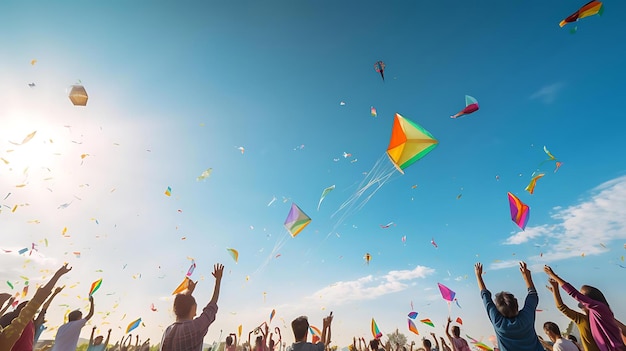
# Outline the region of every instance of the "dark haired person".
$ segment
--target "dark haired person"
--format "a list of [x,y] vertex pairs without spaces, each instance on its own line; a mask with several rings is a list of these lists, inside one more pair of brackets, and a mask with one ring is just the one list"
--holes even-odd
[[481,263],[476,263],[475,268],[475,272],[482,298],[489,318],[494,328],[501,351],[543,351],[544,349],[539,340],[534,328],[536,308],[538,304],[538,295],[532,280],[531,272],[529,271],[525,262],[520,262],[520,271],[527,287],[528,291],[523,308],[519,311],[517,300],[512,294],[504,291],[497,294],[495,302],[492,300],[491,293],[486,287],[482,277],[483,271],[483,267]]
[[294,335],[295,341],[292,345],[292,351],[324,351],[326,346],[330,344],[331,333],[332,311],[331,314],[323,319],[323,327],[321,340],[315,344],[308,342],[307,341],[309,326],[308,320],[306,316],[301,316],[293,320],[291,324]]
[[[448,317],[447,323],[445,328],[446,334],[451,344],[453,351],[471,351],[471,350],[466,340],[460,337],[460,326],[452,326],[452,336],[450,333],[450,329],[451,319],[452,318]],[[428,348],[427,351],[431,351]]]
[[212,274],[215,278],[215,284],[212,298],[204,308],[199,317],[195,318],[197,309],[196,301],[192,294],[197,283],[190,282],[186,293],[176,295],[173,308],[176,316],[176,322],[169,326],[164,332],[160,349],[162,351],[201,351],[204,337],[208,331],[209,326],[215,321],[216,315],[218,308],[217,303],[219,296],[221,282],[224,266],[218,263],[214,265],[214,270]]
[[598,347],[602,351],[626,351],[626,347],[623,342],[620,327],[616,321],[613,313],[606,299],[600,290],[592,286],[584,285],[580,288],[580,291],[576,290],[573,286],[555,274],[551,268],[547,264],[544,268],[545,273],[559,284],[568,294],[581,303],[582,307],[587,311],[591,333]]
[[554,351],[579,351],[577,346],[571,341],[562,337],[559,327],[553,322],[545,322],[543,326],[544,331],[553,344],[551,345],[543,345],[546,346],[551,346],[548,348]]
[[60,327],[59,328],[56,335],[54,345],[51,351],[75,351],[76,349],[81,330],[85,326],[87,322],[94,314],[94,301],[93,296],[89,296],[90,310],[86,317],[82,319],[82,312],[75,310],[68,314],[68,322]]

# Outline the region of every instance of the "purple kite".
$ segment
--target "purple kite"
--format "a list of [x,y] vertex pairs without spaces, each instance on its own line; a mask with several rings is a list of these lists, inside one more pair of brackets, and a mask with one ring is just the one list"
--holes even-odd
[[454,301],[456,293],[449,288],[444,285],[440,283],[438,283],[439,288],[442,295],[443,299],[450,302]]

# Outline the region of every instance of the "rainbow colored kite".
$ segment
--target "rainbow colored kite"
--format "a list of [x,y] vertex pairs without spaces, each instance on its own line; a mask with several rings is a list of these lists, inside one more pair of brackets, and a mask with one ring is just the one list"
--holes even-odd
[[540,173],[531,179],[530,183],[528,185],[525,189],[527,191],[531,194],[535,193],[534,192],[534,189],[536,185],[537,180],[541,178],[545,175],[544,173]]
[[394,120],[391,137],[387,151],[387,155],[400,173],[404,174],[403,170],[422,158],[436,147],[438,142],[430,133],[421,126],[416,123],[409,120],[396,113]]
[[418,313],[419,312],[413,312],[415,311],[411,312],[408,315],[409,318],[414,319],[417,317]]
[[449,288],[444,285],[440,283],[438,283],[438,286],[440,290],[442,296],[444,300],[451,302],[454,300],[456,293]]
[[126,333],[128,333],[133,330],[137,328],[140,324],[143,321],[141,320],[143,319],[139,318],[129,324],[126,329]]
[[95,281],[93,282],[90,289],[89,296],[92,296],[100,287],[102,283],[102,278]]
[[416,334],[417,335],[419,335],[419,333],[415,325],[411,319],[407,319],[408,323],[408,327],[409,331],[410,331]]
[[321,332],[317,327],[313,326],[309,326],[309,330],[312,336],[312,343],[315,344],[320,340],[321,340]]
[[434,327],[434,326],[433,322],[429,319],[423,319],[419,321],[421,322],[432,327]]
[[236,249],[228,248],[227,247],[227,251],[235,261],[237,264],[238,262],[238,255],[239,255],[237,250]]
[[292,237],[296,237],[311,221],[311,218],[306,215],[294,202],[292,205],[290,211],[284,224],[285,228],[288,230]]
[[167,196],[171,196],[171,188],[169,185],[164,193]]
[[493,351],[493,349],[485,344],[477,340],[466,334],[466,336],[471,342],[474,346],[482,350],[487,351]]
[[602,2],[594,0],[587,3],[574,13],[565,19],[560,22],[560,27],[564,27],[566,24],[575,22],[583,18],[594,15],[599,14],[597,15],[602,15],[604,8]]
[[371,325],[371,331],[374,338],[377,339],[381,338],[383,335],[380,331],[374,319],[375,318],[372,318]]
[[375,107],[371,106],[371,116],[373,117],[377,117],[377,112]]
[[520,201],[516,196],[509,192],[508,193],[509,202],[510,206],[511,218],[523,231],[526,226],[529,219],[529,206]]
[[479,106],[477,100],[474,98],[466,94],[465,99],[466,103],[466,107],[462,110],[456,114],[450,117],[454,119],[467,114],[470,114],[479,110]]

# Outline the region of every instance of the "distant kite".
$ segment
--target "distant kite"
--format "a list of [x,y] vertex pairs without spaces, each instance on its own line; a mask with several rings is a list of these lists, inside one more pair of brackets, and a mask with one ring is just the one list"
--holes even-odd
[[414,323],[411,319],[407,319],[408,323],[408,327],[409,331],[413,332],[414,334],[419,335],[419,333],[417,329],[415,324]]
[[398,171],[404,174],[403,170],[422,158],[436,147],[438,142],[430,133],[421,126],[416,123],[411,121],[396,113],[392,130],[392,133],[387,151],[387,154]]
[[511,218],[522,230],[524,230],[528,221],[529,217],[529,206],[525,204],[514,195],[508,191],[508,197],[510,206]]
[[318,205],[317,210],[319,211],[320,206],[322,202],[328,193],[335,189],[335,185],[331,185],[331,186],[324,189],[321,195],[321,197],[318,203]]
[[583,18],[597,14],[601,16],[604,10],[603,3],[599,1],[594,0],[587,3],[574,13],[565,19],[560,22],[560,27],[564,27],[566,24],[575,22]]
[[530,183],[528,185],[525,189],[527,191],[531,194],[535,193],[534,192],[534,189],[536,185],[537,180],[541,178],[545,175],[544,173],[540,173],[531,179]]
[[237,250],[230,248],[226,248],[227,251],[235,261],[237,264],[238,262],[238,255],[239,255]]
[[285,228],[288,230],[292,237],[296,237],[311,221],[311,218],[304,213],[294,202],[292,204],[290,211],[287,218],[284,223]]
[[470,114],[479,110],[479,106],[477,100],[474,98],[466,94],[465,99],[466,103],[466,107],[455,115],[451,116],[451,118],[456,118],[461,116],[464,115]]
[[128,333],[138,327],[142,321],[142,320],[143,319],[139,318],[132,322],[127,326],[126,333]]
[[69,98],[75,107],[76,106],[86,106],[87,104],[88,99],[88,95],[83,85],[73,85],[71,90],[69,94]]
[[383,81],[384,83],[384,73],[385,65],[383,61],[377,61],[374,65],[375,70],[380,74]]

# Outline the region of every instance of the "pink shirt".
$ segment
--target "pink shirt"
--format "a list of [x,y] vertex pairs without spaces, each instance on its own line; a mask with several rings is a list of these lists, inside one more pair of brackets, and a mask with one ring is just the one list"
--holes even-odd
[[34,338],[35,330],[34,326],[34,322],[32,320],[27,323],[20,337],[16,342],[10,351],[33,351]]

